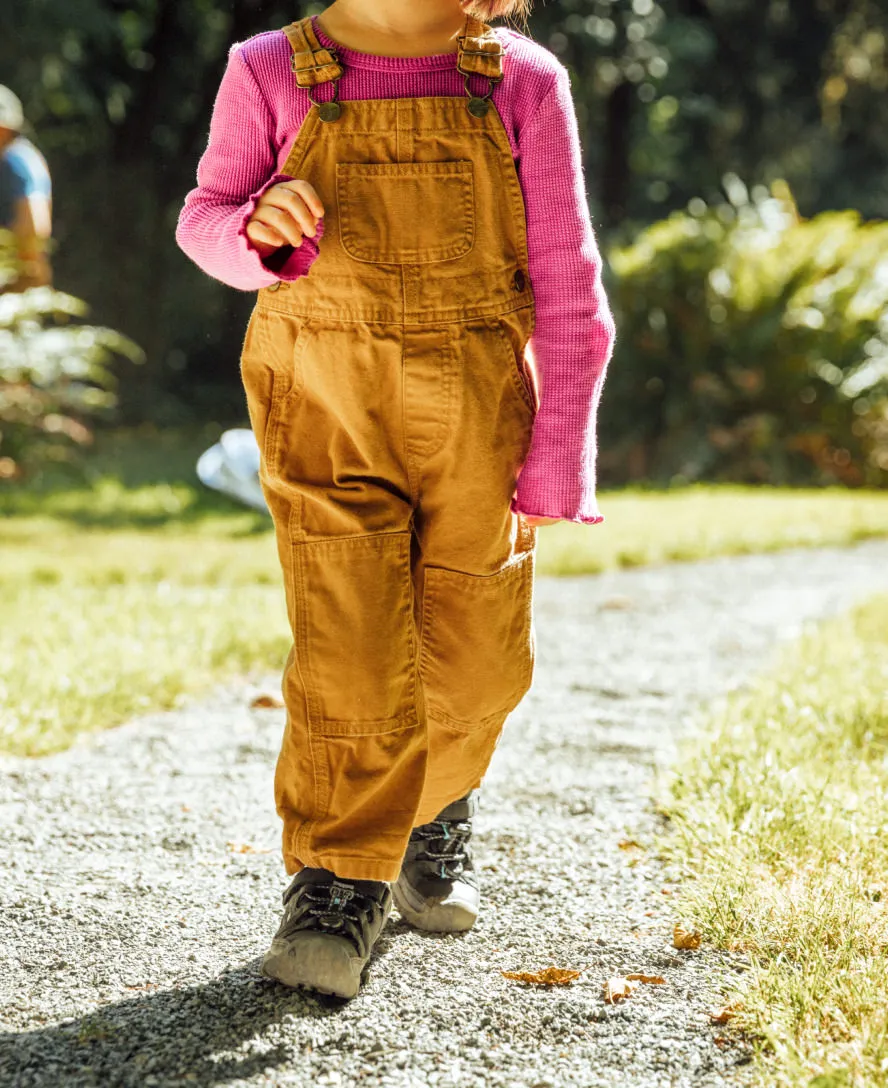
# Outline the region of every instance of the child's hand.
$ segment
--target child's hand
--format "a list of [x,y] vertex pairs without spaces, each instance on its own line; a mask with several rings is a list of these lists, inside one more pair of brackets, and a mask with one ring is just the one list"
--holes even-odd
[[532,527],[538,527],[557,523],[561,518],[544,517],[529,515],[525,515],[525,520],[528,525]]
[[324,208],[313,186],[306,181],[292,180],[273,185],[261,196],[253,213],[247,223],[245,234],[263,259],[286,245],[299,247],[306,236],[314,238],[317,233],[317,224],[324,214]]

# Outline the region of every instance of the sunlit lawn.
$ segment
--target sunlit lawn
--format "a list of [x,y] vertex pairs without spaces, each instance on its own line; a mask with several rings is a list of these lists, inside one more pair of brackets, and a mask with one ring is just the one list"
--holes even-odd
[[764,678],[752,693],[736,696],[710,725],[709,737],[688,747],[671,798],[674,833],[670,842],[689,874],[683,908],[709,942],[749,953],[754,967],[737,989],[735,1025],[759,1042],[759,1084],[772,1088],[847,1088],[888,1084],[888,677],[888,597],[881,597],[846,617],[831,622],[788,652],[774,673]]
[[[267,520],[201,488],[193,474],[194,460],[209,437],[159,439],[151,433],[109,438],[89,462],[89,478],[0,490],[0,749],[34,755],[67,746],[77,734],[117,723],[138,710],[166,707],[221,678],[279,669],[287,652],[288,638],[274,540]],[[602,496],[605,526],[560,525],[539,530],[541,574],[593,573],[609,568],[772,549],[793,545],[844,544],[888,533],[888,495],[836,491],[798,492],[726,488],[697,488],[671,492],[622,492]]]

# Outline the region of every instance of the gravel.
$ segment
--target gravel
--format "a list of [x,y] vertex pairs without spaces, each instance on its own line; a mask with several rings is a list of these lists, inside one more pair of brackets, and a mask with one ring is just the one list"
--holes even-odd
[[[749,1078],[749,1053],[706,1015],[743,960],[712,951],[680,952],[671,947],[676,876],[644,849],[620,849],[621,840],[651,844],[658,822],[649,799],[652,772],[675,758],[675,743],[700,704],[742,683],[772,659],[778,641],[797,636],[805,624],[888,585],[888,542],[871,542],[849,550],[802,551],[614,573],[600,577],[538,580],[536,603],[538,666],[534,689],[510,721],[486,782],[477,839],[487,905],[475,931],[463,937],[419,935],[394,918],[383,935],[365,989],[350,1005],[286,990],[258,976],[258,960],[277,923],[283,878],[270,786],[283,712],[249,709],[255,689],[235,683],[174,713],[150,715],[41,761],[0,759],[0,1029],[0,1084],[4,1087],[230,1085],[563,1088],[743,1085]],[[571,987],[533,988],[503,978],[501,970],[532,970],[554,965],[583,971]],[[665,986],[643,985],[622,1005],[604,1005],[602,983],[627,971],[663,975]]]

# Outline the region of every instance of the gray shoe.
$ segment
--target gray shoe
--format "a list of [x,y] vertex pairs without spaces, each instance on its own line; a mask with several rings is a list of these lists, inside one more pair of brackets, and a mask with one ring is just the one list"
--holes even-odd
[[353,998],[360,988],[363,971],[391,910],[392,897],[389,885],[383,882],[341,880],[328,870],[305,868],[296,875],[284,894],[284,915],[280,926],[262,962],[262,973],[289,986],[309,989],[344,998]]
[[474,870],[470,844],[472,829],[471,821],[476,805],[474,792],[443,809],[434,822],[415,828],[411,835],[399,878],[392,889],[395,903],[405,921],[420,929],[433,932],[463,932],[469,930],[477,919],[480,903],[480,891]]

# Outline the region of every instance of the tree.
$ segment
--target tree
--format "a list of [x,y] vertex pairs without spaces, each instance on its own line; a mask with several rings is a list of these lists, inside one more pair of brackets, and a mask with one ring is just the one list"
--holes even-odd
[[[211,412],[231,417],[243,410],[236,363],[251,298],[215,284],[190,265],[173,242],[175,221],[205,142],[211,107],[231,43],[297,18],[322,4],[251,0],[8,0],[0,12],[0,69],[21,97],[56,179],[57,282],[89,302],[98,320],[131,336],[146,349],[148,363],[122,375],[121,402],[130,419],[178,420]],[[804,214],[852,205],[868,216],[888,216],[888,19],[883,0],[549,0],[532,18],[532,31],[571,67],[585,145],[591,195],[602,240],[623,239],[695,197],[712,200],[729,171],[754,185],[786,177]]]

